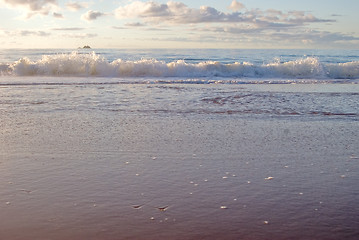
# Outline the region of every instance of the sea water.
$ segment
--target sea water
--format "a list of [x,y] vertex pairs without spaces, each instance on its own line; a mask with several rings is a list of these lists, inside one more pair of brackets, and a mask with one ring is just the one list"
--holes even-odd
[[359,156],[359,51],[349,50],[123,50],[119,49],[51,50],[0,50],[0,180],[0,239],[354,239],[358,236],[359,186],[358,166]]

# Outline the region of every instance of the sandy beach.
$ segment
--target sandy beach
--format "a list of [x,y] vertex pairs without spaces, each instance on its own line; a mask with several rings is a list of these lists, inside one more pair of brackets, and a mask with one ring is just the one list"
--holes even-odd
[[[6,108],[1,108],[0,160],[0,208],[2,221],[0,228],[1,239],[170,239],[355,239],[358,233],[358,159],[358,112],[351,112],[350,103],[357,95],[357,85],[281,85],[144,85],[7,86],[0,88],[3,106],[7,104]],[[317,94],[316,98],[330,106],[329,100],[344,99],[340,112],[320,113],[308,105],[286,105],[286,112],[280,102],[303,96],[310,100],[311,94]],[[246,104],[247,109],[241,109],[240,97],[250,99],[250,95],[263,96],[272,100],[269,105]]]

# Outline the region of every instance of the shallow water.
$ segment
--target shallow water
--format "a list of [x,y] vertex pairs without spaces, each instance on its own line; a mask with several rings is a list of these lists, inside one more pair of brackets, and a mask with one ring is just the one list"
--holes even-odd
[[0,87],[0,181],[1,239],[302,239],[355,239],[358,235],[359,188],[358,165],[359,158],[358,117],[359,90],[357,84],[311,84],[269,85],[247,84],[243,85],[187,84],[102,84],[39,85],[4,85]]

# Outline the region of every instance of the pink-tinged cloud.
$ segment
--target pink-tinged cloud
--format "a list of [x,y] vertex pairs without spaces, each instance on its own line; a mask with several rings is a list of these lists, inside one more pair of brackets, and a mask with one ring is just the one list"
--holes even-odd
[[233,0],[231,4],[228,8],[229,9],[235,12],[239,11],[240,10],[245,8],[245,5],[235,0]]
[[17,9],[21,8],[25,10],[26,18],[31,18],[32,16],[39,15],[48,15],[51,11],[53,9],[57,7],[57,0],[1,0],[7,7]]
[[71,11],[76,11],[86,8],[90,7],[89,6],[89,4],[85,2],[68,2],[70,3],[66,3],[67,10],[68,8]]

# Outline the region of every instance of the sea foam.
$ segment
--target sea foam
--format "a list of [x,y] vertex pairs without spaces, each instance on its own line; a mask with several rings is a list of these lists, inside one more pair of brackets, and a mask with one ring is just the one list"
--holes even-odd
[[263,64],[255,64],[248,62],[223,63],[215,61],[206,61],[195,63],[189,63],[184,60],[180,60],[168,62],[148,58],[144,58],[139,60],[129,60],[117,59],[111,62],[102,56],[94,52],[90,53],[84,53],[74,52],[66,54],[44,55],[38,61],[33,61],[25,57],[9,64],[0,64],[0,69],[1,75],[22,76],[60,76],[83,77],[91,76],[96,77],[159,77],[163,78],[172,77],[198,78],[203,77],[242,78],[256,78],[311,79],[359,79],[359,61],[343,63],[322,63],[317,57],[307,57],[285,62],[277,60],[271,63]]

